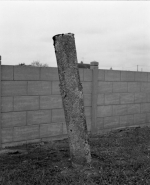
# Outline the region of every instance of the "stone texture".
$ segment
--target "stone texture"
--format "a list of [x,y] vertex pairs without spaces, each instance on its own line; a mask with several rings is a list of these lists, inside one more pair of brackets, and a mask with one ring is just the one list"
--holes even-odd
[[120,81],[121,77],[120,76],[120,71],[108,70],[109,71],[105,70],[105,81]]
[[135,103],[142,103],[147,102],[147,94],[145,93],[135,93],[135,101],[134,99]]
[[140,124],[145,124],[147,122],[147,118],[146,114],[135,114],[134,117],[134,123],[135,125]]
[[40,110],[36,111],[27,111],[27,123],[28,125],[37,124],[50,123],[51,121],[51,110]]
[[135,93],[140,92],[141,84],[140,82],[128,82],[128,92],[137,92]]
[[92,70],[90,69],[83,69],[84,73],[84,81],[92,81]]
[[3,65],[1,67],[1,80],[13,80],[13,66]]
[[135,81],[146,81],[147,83],[148,79],[148,73],[146,72],[134,72],[135,74]]
[[142,82],[141,85],[141,92],[144,92],[149,93],[150,91],[150,83]]
[[55,136],[63,134],[63,123],[52,123],[48,124],[41,124],[40,127],[40,138],[45,137]]
[[13,141],[13,128],[3,128],[2,131],[2,143],[11,142]]
[[27,95],[27,82],[23,81],[2,81],[2,96],[10,96],[23,95]]
[[127,109],[128,107],[128,114],[131,114],[140,113],[140,104],[128,104]]
[[104,105],[105,103],[105,95],[103,94],[98,94],[97,101],[97,105]]
[[50,95],[51,93],[51,82],[49,81],[28,81],[28,95]]
[[7,113],[2,113],[2,127],[8,127],[21,126],[26,125],[26,112],[9,112]]
[[141,113],[143,113],[150,112],[150,103],[141,103]]
[[123,115],[125,116],[120,116],[120,126],[128,126],[133,124],[134,122],[134,115]]
[[83,92],[85,94],[91,94],[92,92],[92,83],[90,82],[82,82]]
[[18,66],[14,66],[14,80],[39,80],[40,78],[40,68],[38,67]]
[[30,126],[14,127],[13,137],[13,141],[19,141],[26,140],[35,139],[39,138],[39,125],[33,125],[31,126],[30,124]]
[[110,117],[105,117],[104,120],[104,128],[109,128],[118,127],[119,125],[119,116],[114,116]]
[[127,82],[113,82],[113,92],[125,92],[123,93],[127,92]]
[[87,117],[86,120],[87,130],[90,131],[91,131],[91,117]]
[[41,70],[41,78],[39,79],[44,80],[45,80],[56,81],[54,80],[59,81],[58,70],[57,68],[51,67],[42,67]]
[[91,106],[91,94],[85,94],[83,95],[84,101],[84,106]]
[[130,81],[134,81],[134,72],[128,71],[121,71],[121,81],[126,81],[126,82]]
[[104,81],[105,79],[105,70],[102,70],[98,69],[98,81]]
[[99,80],[98,85],[98,93],[111,93],[112,91],[112,82],[100,82]]
[[52,94],[56,95],[60,95],[60,87],[59,86],[60,82],[58,81],[52,81]]
[[65,118],[64,111],[63,109],[53,109],[52,112],[52,122],[65,122]]
[[2,97],[2,108],[1,106],[2,112],[8,112],[13,111],[13,97]]
[[105,128],[104,127],[104,118],[100,117],[97,118],[97,122],[96,126],[97,130]]
[[14,111],[18,111],[29,110],[35,110],[39,109],[39,97],[37,96],[17,96],[15,97],[14,98]]
[[121,104],[134,103],[134,94],[132,93],[120,93],[120,100]]
[[85,116],[87,117],[91,117],[91,107],[86,107],[84,108],[85,112]]
[[97,109],[97,117],[102,117],[111,116],[112,114],[112,106],[108,105],[110,106],[98,106]]
[[49,109],[62,108],[62,99],[60,95],[53,95],[49,96],[41,96],[40,99],[40,109]]
[[107,105],[112,104],[119,104],[120,102],[120,94],[118,93],[113,93],[109,94],[105,94],[105,104],[109,104]]
[[114,116],[119,115],[126,115],[127,113],[127,105],[113,105],[113,114]]

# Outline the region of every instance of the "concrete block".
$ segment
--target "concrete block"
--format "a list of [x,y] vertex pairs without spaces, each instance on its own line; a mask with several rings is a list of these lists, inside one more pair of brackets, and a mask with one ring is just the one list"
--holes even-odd
[[67,127],[65,121],[63,124],[63,134],[67,134]]
[[98,85],[98,93],[111,93],[112,91],[112,82],[100,82],[99,80]]
[[142,82],[141,85],[141,92],[145,92],[149,93],[150,91],[150,83],[144,82]]
[[141,87],[141,83],[139,82],[128,82],[128,92],[140,92]]
[[2,96],[10,96],[23,95],[27,95],[27,82],[23,81],[2,81]]
[[26,112],[9,112],[7,113],[2,113],[2,127],[8,127],[21,126],[26,125]]
[[145,93],[135,93],[135,97],[134,95],[135,99],[134,101],[136,102],[134,103],[143,103],[148,101],[147,98],[147,94]]
[[84,73],[82,68],[79,68],[79,71],[80,81],[83,81],[83,75]]
[[105,117],[104,120],[104,127],[105,129],[108,128],[118,127],[119,125],[119,116],[113,116],[111,117]]
[[150,73],[148,73],[148,82],[150,82]]
[[101,117],[112,116],[112,106],[110,105],[106,106],[97,106],[97,117]]
[[134,81],[134,72],[128,71],[121,71],[121,81],[127,81],[125,82],[130,81]]
[[41,142],[41,139],[30,139],[32,140],[28,140],[27,139],[26,144],[30,144],[28,143],[32,144],[36,144],[37,142],[37,144]]
[[98,94],[97,101],[97,105],[104,105],[105,103],[105,94]]
[[118,93],[113,93],[109,94],[105,94],[105,104],[109,104],[107,105],[112,104],[119,104],[120,102],[120,94]]
[[[145,102],[149,103],[150,101],[150,93],[146,93],[146,96],[147,98]],[[144,102],[144,101],[143,100],[143,102]]]
[[128,113],[129,114],[133,114],[140,113],[140,104],[129,104],[127,105]]
[[29,81],[28,84],[28,95],[50,95],[51,93],[51,82],[49,81]]
[[14,66],[14,80],[39,80],[40,78],[40,68],[38,67],[34,67],[30,66],[32,67],[24,66]]
[[14,97],[14,111],[30,110],[35,110],[39,109],[39,97],[37,96],[18,96]]
[[113,105],[113,114],[114,116],[119,115],[126,115],[127,113],[127,105]]
[[97,120],[96,126],[96,130],[103,129],[104,127],[104,118],[100,117],[98,117]]
[[83,92],[85,94],[91,94],[92,92],[92,83],[90,82],[82,82]]
[[146,72],[134,72],[135,74],[135,81],[141,81],[139,82],[143,81],[147,82],[148,80],[148,73]]
[[3,65],[1,67],[1,80],[13,80],[13,66]]
[[8,112],[13,111],[13,97],[2,97],[2,105],[1,109],[2,107],[2,112]]
[[18,142],[14,142],[6,143],[2,144],[2,147],[5,148],[12,147],[19,146],[23,145],[27,143],[26,141],[20,141]]
[[105,70],[105,81],[120,81],[121,77],[121,72],[120,71],[110,70]]
[[2,131],[2,143],[11,142],[13,141],[13,128],[3,128]]
[[105,81],[105,70],[102,70],[98,69],[98,81]]
[[45,80],[56,81],[54,80],[59,81],[58,70],[58,68],[54,67],[44,67],[42,68],[41,69],[41,80]]
[[52,122],[65,122],[65,118],[64,111],[63,109],[52,109]]
[[52,81],[52,94],[53,94],[57,95],[56,94],[60,95],[60,87],[59,86],[60,82],[58,81]]
[[141,113],[143,113],[150,112],[150,103],[141,103]]
[[134,102],[134,94],[132,93],[120,93],[120,100],[121,104],[135,103]]
[[150,123],[150,113],[147,113],[147,122]]
[[26,140],[35,139],[39,138],[39,125],[30,125],[30,126],[14,127],[13,140],[14,141],[19,141]]
[[91,94],[84,94],[83,96],[84,102],[84,106],[91,106]]
[[144,124],[147,123],[147,115],[145,114],[135,114],[134,117],[134,124],[136,125],[140,124]]
[[91,117],[87,117],[86,120],[87,127],[87,131],[91,131]]
[[84,110],[85,110],[85,114],[86,118],[89,117],[91,117],[91,107],[85,107]]
[[47,137],[59,135],[63,134],[63,123],[51,123],[49,124],[41,124],[40,127],[40,138],[45,137]]
[[29,125],[33,124],[37,124],[50,123],[51,121],[51,110],[39,110],[37,111],[27,111],[27,124]]
[[115,93],[120,92],[127,92],[127,82],[113,82],[113,92],[117,92]]
[[62,108],[62,99],[60,95],[52,95],[50,96],[40,96],[40,109],[49,109]]
[[92,81],[92,70],[90,69],[83,69],[84,73],[84,81]]
[[120,116],[120,124],[121,128],[123,126],[128,126],[133,124],[134,122],[134,115],[123,115],[125,116]]

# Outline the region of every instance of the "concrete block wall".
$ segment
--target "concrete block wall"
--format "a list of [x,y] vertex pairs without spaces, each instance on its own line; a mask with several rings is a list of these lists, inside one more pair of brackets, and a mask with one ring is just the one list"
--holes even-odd
[[[22,66],[10,66],[2,65],[1,68],[1,128],[0,136],[1,138],[1,144],[2,148],[11,146],[18,145],[25,143],[29,143],[43,141],[48,141],[54,139],[59,139],[67,137],[67,133],[61,96],[60,94],[58,72],[57,68],[49,67],[45,68]],[[80,77],[83,86],[84,98],[85,113],[88,127],[89,132],[91,128],[91,103],[92,81],[92,71],[89,69],[79,69]]]
[[150,123],[150,73],[146,72],[121,71],[113,70],[104,70],[98,69],[98,75],[97,106],[97,124],[96,122],[97,133],[101,133],[107,131],[118,128],[124,128],[122,127],[149,125]]

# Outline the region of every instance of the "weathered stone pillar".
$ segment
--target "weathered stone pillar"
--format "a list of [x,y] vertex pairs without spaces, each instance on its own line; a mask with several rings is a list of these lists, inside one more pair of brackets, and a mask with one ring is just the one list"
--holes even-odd
[[91,68],[92,70],[92,99],[91,97],[92,105],[92,112],[91,117],[92,115],[91,122],[91,133],[94,134],[96,133],[97,129],[96,127],[97,123],[97,104],[98,88],[98,67],[99,63],[97,62],[91,62],[90,70]]
[[83,89],[80,80],[79,71],[77,65],[77,57],[75,43],[74,34],[69,33],[67,34],[63,34],[57,35],[53,37],[56,57],[57,61],[59,78],[60,82],[60,90],[62,98],[63,106],[64,110],[67,129],[70,149],[70,153],[73,165],[75,166],[82,165],[86,165],[86,164],[91,162],[91,156],[90,147],[88,143],[88,137],[86,121],[84,110],[83,93]]

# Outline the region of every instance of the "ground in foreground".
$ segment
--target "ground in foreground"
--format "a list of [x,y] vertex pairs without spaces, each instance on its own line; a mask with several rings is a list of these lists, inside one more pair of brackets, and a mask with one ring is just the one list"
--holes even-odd
[[[0,155],[0,185],[55,185],[59,184],[64,185],[94,185],[98,184],[105,185],[150,185],[150,127],[144,127],[142,128],[138,127],[136,128],[131,128],[113,131],[105,135],[91,137],[90,140],[91,152],[93,160],[92,164],[94,168],[98,173],[97,175],[86,175],[74,170],[71,166],[71,162],[69,159],[69,150],[68,143],[67,139],[62,141],[52,142],[40,144],[31,144],[25,145],[18,147],[12,149],[20,149],[25,152],[14,152]],[[66,170],[69,173],[62,173]]]

